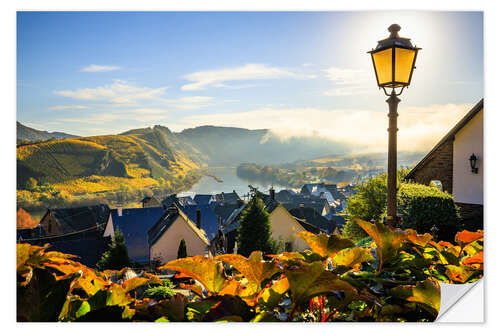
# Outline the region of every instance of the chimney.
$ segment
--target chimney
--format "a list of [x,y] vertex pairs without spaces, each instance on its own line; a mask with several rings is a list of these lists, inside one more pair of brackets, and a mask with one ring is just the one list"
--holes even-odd
[[275,191],[273,187],[271,187],[269,191],[270,192],[270,196],[271,200],[273,200],[274,202],[275,198]]
[[300,204],[299,206],[300,210],[301,218],[304,218],[305,217],[304,204]]
[[117,210],[118,216],[122,216],[122,207],[117,207]]
[[198,209],[196,211],[196,225],[198,229],[201,229],[201,211],[202,210]]

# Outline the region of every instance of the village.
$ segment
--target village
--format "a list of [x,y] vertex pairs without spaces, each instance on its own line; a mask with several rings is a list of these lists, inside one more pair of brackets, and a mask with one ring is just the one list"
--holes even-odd
[[[145,197],[141,202],[143,208],[133,208],[119,207],[111,210],[107,204],[69,208],[48,209],[36,227],[24,229],[17,229],[17,243],[28,243],[35,245],[51,244],[51,249],[77,255],[80,262],[90,267],[94,267],[108,247],[117,229],[123,234],[132,266],[138,269],[154,269],[154,265],[163,264],[177,258],[177,253],[181,240],[185,240],[188,256],[200,255],[211,256],[226,253],[237,253],[236,238],[241,214],[249,202],[234,192],[211,194],[197,194],[193,197],[173,194],[164,198],[153,196]],[[271,226],[273,239],[282,242],[286,251],[304,251],[308,246],[297,234],[302,231],[330,234],[341,230],[345,222],[342,212],[346,205],[347,198],[354,194],[354,187],[351,183],[339,189],[336,184],[317,183],[304,185],[299,191],[288,189],[277,192],[271,187],[268,192],[262,195]]]

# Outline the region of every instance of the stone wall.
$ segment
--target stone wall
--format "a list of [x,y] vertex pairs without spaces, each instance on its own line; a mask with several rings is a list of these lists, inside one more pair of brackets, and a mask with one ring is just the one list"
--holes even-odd
[[425,164],[415,171],[411,179],[420,184],[429,185],[430,181],[435,180],[441,181],[443,189],[442,190],[452,194],[453,174],[453,138],[444,143],[435,151],[428,158]]

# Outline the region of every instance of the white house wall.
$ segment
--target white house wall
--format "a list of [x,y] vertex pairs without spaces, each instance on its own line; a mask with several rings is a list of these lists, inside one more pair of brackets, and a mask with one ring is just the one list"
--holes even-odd
[[308,248],[307,243],[303,239],[298,236],[298,232],[305,231],[303,227],[281,206],[278,206],[270,215],[271,228],[272,234],[272,238],[276,240],[281,240],[284,242],[291,242],[294,251],[302,251]]
[[[483,110],[480,110],[455,136],[453,151],[453,194],[455,201],[460,203],[483,204],[483,174],[484,170],[483,139]],[[478,157],[477,165],[479,169],[477,174],[471,172],[469,157],[473,154]]]
[[153,260],[159,259],[162,264],[164,264],[172,260],[177,259],[177,253],[181,239],[184,239],[186,243],[187,256],[204,255],[207,248],[207,244],[201,240],[195,232],[186,223],[181,216],[178,216],[171,226],[163,234],[150,248],[150,259]]

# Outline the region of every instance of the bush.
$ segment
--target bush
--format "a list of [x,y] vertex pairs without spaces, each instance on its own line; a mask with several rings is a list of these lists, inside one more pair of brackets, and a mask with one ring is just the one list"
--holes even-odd
[[186,243],[184,239],[181,239],[178,249],[177,256],[178,259],[187,257],[187,250]]
[[434,225],[438,228],[437,235],[440,240],[452,241],[454,236],[458,229],[459,214],[459,210],[450,194],[443,192],[434,186],[407,183],[400,186],[398,193],[398,211],[402,216],[403,222],[402,227],[415,229],[419,233],[432,233],[431,229]]
[[108,269],[119,270],[126,267],[130,267],[131,263],[128,255],[128,251],[123,235],[120,230],[117,229],[108,250],[105,252],[103,254],[96,266],[100,270],[104,270]]

